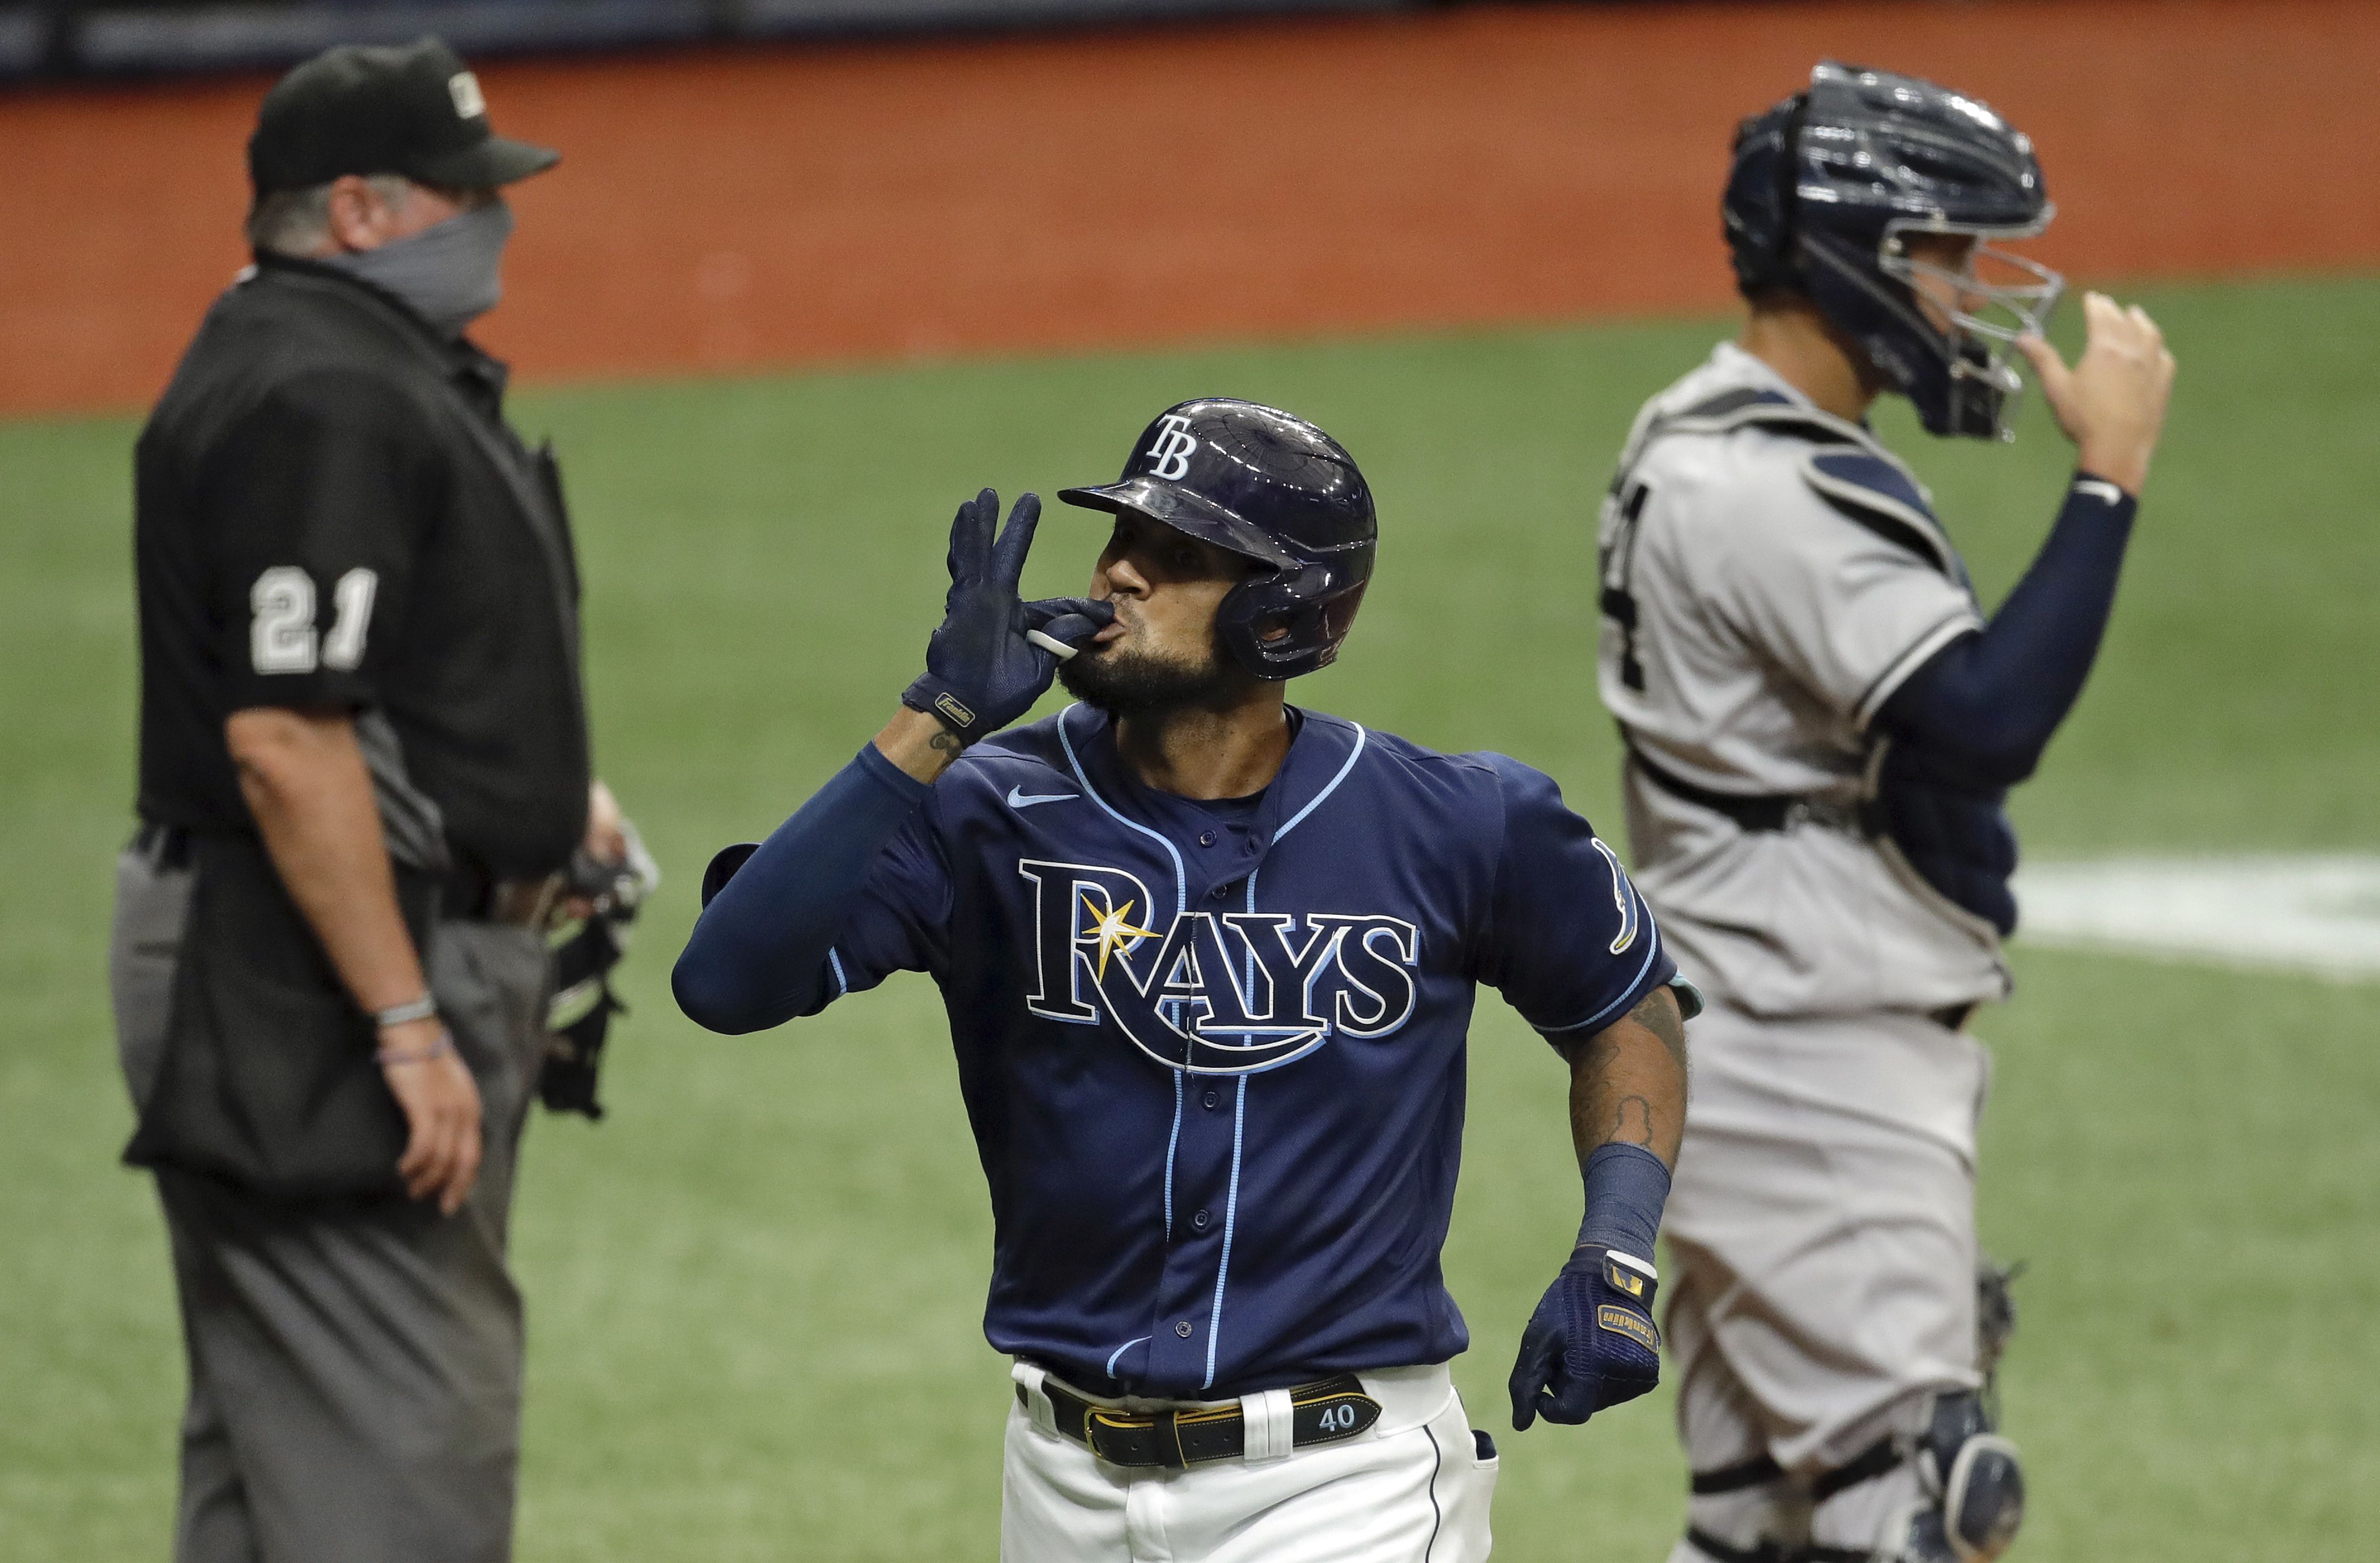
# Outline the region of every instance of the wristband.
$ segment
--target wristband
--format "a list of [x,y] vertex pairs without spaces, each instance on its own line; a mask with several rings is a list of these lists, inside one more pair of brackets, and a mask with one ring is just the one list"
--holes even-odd
[[1590,1154],[1582,1169],[1585,1197],[1585,1213],[1578,1241],[1579,1246],[1599,1246],[1649,1261],[1653,1254],[1663,1206],[1670,1186],[1670,1172],[1655,1153],[1632,1143],[1616,1142],[1604,1144]]
[[436,1018],[440,1012],[434,997],[426,990],[418,999],[372,1012],[371,1017],[377,1029],[387,1029],[422,1020]]
[[2078,467],[2070,483],[2068,497],[2069,503],[2077,499],[2095,501],[2106,506],[2111,515],[2124,521],[2130,521],[2138,510],[2138,500],[2116,483],[2085,468]]
[[437,1039],[425,1047],[410,1050],[384,1048],[376,1050],[376,1060],[383,1066],[410,1064],[430,1061],[453,1053],[455,1048],[450,1036],[442,1030]]
[[977,712],[947,689],[929,672],[914,681],[902,695],[901,703],[907,708],[933,717],[963,743],[971,743],[981,734],[982,721]]

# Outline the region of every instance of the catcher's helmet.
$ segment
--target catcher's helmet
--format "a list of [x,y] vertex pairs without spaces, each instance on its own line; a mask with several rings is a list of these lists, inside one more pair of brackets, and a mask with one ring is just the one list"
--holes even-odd
[[[2021,380],[1993,345],[2042,327],[2063,285],[2058,273],[1983,242],[2039,234],[2054,214],[2030,140],[1985,104],[1919,79],[1826,61],[1814,68],[1809,89],[1741,123],[1721,210],[1739,287],[1749,297],[1779,286],[1801,292],[1861,350],[1888,385],[1911,399],[1929,432],[2005,439]],[[1909,282],[1931,268],[1907,255],[1903,240],[1914,232],[1966,235],[1978,241],[1956,283],[1961,294],[1986,300],[1979,311],[1958,310],[1948,332],[1937,328],[1919,307]]]
[[1378,530],[1369,488],[1347,452],[1315,425],[1279,410],[1234,398],[1201,398],[1182,403],[1160,415],[1142,434],[1116,483],[1061,490],[1061,500],[1087,508],[1140,515],[1205,541],[1271,565],[1232,588],[1217,610],[1220,637],[1235,660],[1259,679],[1284,680],[1315,671],[1333,661],[1355,615],[1373,567]]

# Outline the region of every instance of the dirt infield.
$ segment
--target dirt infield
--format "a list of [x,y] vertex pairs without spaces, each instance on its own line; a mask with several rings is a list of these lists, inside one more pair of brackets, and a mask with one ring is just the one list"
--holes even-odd
[[[1714,198],[1732,119],[1789,91],[1828,52],[1956,80],[2033,131],[2064,215],[2042,252],[2084,278],[2380,265],[2380,7],[2340,0],[2170,0],[2167,3],[1506,9],[496,66],[483,73],[499,127],[565,149],[562,169],[521,188],[508,302],[484,335],[537,379],[1586,317],[1711,307],[1727,297]],[[241,149],[262,81],[240,79],[0,98],[0,412],[137,406],[154,394],[206,301],[240,263]]]

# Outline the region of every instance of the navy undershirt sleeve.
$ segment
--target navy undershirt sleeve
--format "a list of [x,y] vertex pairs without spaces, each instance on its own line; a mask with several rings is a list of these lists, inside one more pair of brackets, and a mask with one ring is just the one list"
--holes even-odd
[[877,855],[919,808],[932,788],[899,769],[870,743],[768,838],[728,878],[704,910],[673,972],[673,991],[683,1012],[708,1029],[731,1035],[763,1029],[820,1008],[834,991],[828,959],[833,941],[859,902]]
[[1967,772],[1977,782],[1999,788],[2027,778],[2082,691],[2107,626],[2137,503],[2107,481],[2081,471],[2036,558],[1985,629],[1953,641],[1918,668],[1883,705],[1876,719],[1885,731]]

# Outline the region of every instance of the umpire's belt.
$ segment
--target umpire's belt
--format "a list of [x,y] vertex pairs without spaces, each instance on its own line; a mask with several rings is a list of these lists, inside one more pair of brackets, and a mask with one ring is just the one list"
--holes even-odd
[[[1251,1418],[1245,1407],[1259,1399],[1141,1412],[1096,1403],[1073,1393],[1055,1379],[1043,1375],[1038,1387],[1049,1402],[1054,1431],[1087,1448],[1099,1460],[1117,1466],[1179,1470],[1204,1463],[1250,1458],[1248,1443]],[[1358,1436],[1380,1419],[1382,1407],[1355,1375],[1347,1374],[1267,1394],[1268,1398],[1286,1396],[1291,1448],[1334,1443]],[[1015,1389],[1020,1407],[1032,1410],[1027,1386],[1020,1381]],[[1289,1448],[1264,1452],[1286,1455]]]
[[502,880],[471,865],[458,862],[447,873],[442,885],[441,915],[460,920],[497,923],[537,929],[543,928],[564,889],[564,877],[558,873],[538,879]]

